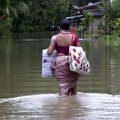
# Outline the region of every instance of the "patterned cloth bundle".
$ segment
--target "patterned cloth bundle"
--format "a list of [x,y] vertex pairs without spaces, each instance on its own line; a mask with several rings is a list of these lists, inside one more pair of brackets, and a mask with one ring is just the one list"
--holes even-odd
[[86,54],[82,47],[70,46],[69,49],[69,58],[70,70],[78,73],[82,75],[89,75],[90,73],[90,66],[89,62],[86,57]]

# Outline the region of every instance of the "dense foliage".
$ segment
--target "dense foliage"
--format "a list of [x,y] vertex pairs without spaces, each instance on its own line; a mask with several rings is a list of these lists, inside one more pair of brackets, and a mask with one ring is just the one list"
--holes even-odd
[[120,36],[120,0],[113,0],[112,4],[111,4],[109,12],[111,21],[112,21],[112,28],[114,29],[113,33],[118,36]]
[[[46,30],[50,30],[52,25],[58,23],[60,19],[70,16],[74,14],[73,5],[77,5],[80,6],[88,4],[90,2],[98,2],[102,0],[0,0],[0,33],[5,33],[10,30],[15,32],[20,31],[35,31]],[[114,25],[119,24],[117,18],[120,18],[120,0],[113,0],[112,4],[110,9],[107,8],[109,15],[109,16],[112,21],[114,21]],[[118,26],[117,29],[118,31]],[[116,28],[115,26],[114,28]],[[118,23],[115,23],[116,22]]]
[[73,0],[36,0],[2,0],[0,6],[0,29],[1,27],[0,32],[2,32],[10,29],[13,31],[30,31],[45,30],[49,30],[52,24],[56,24],[59,20],[66,17],[67,16],[71,15],[72,11],[72,5],[77,1],[73,2]]
[[112,0],[112,4],[111,4],[109,12],[110,12],[111,19],[113,20],[117,18],[120,18],[120,0]]

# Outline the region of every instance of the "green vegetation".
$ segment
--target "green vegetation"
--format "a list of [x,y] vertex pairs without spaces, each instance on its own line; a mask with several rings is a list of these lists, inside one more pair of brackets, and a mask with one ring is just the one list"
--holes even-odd
[[23,21],[25,17],[29,16],[30,13],[28,5],[21,1],[22,2],[18,2],[13,0],[2,0],[0,6],[0,33],[7,33],[7,31],[11,31],[9,30],[15,31],[13,30],[18,31],[20,23],[22,22],[20,21]]
[[106,42],[106,45],[108,45],[118,48],[120,48],[120,38],[118,36],[114,35],[103,35],[98,39],[103,40],[107,41]]
[[[60,19],[64,18],[67,16],[75,15],[74,14],[73,5],[76,5],[81,6],[86,4],[89,2],[96,2],[96,0],[71,0],[1,0],[0,3],[0,34],[4,33],[4,34],[8,33],[8,31],[18,32],[23,31],[21,32],[28,31],[43,31],[50,30],[52,25],[58,23]],[[113,1],[110,5],[108,1],[104,0],[103,0],[103,4],[104,3],[102,7],[100,6],[104,11],[105,13],[105,15],[101,21],[100,26],[99,24],[97,35],[100,36],[102,35],[100,34],[107,34],[103,31],[105,31],[105,29],[109,31],[111,35],[113,35],[119,38],[120,34],[120,0],[113,0]],[[89,26],[93,20],[93,16],[88,13],[84,13],[85,16],[86,17],[82,19],[83,24],[82,28],[80,25],[80,29],[86,29],[86,33],[89,34],[89,29],[88,31]]]
[[120,6],[119,8],[120,4],[120,0],[112,0],[112,2],[107,9],[107,20],[106,20],[108,27],[109,25],[110,35],[109,35],[104,36],[103,34],[102,38],[106,37],[105,38],[108,44],[110,44],[114,46],[119,47],[120,45]]
[[0,33],[5,33],[5,32],[10,30],[15,32],[22,31],[35,31],[46,30],[50,30],[51,26],[52,25],[58,23],[59,20],[66,17],[67,16],[71,15],[72,11],[72,5],[77,1],[73,2],[73,0],[36,0],[3,0],[1,1],[0,2]]

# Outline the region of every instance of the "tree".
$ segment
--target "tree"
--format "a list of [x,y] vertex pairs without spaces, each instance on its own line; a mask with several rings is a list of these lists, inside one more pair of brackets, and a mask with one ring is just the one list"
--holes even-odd
[[[53,24],[58,24],[60,20],[68,16],[71,16],[73,13],[73,6],[74,4],[78,4],[82,5],[82,2],[79,0],[56,0],[58,1],[54,0],[1,0],[0,9],[0,30],[1,28],[5,30],[7,30],[6,29],[14,31],[26,31],[49,30]],[[7,26],[5,27],[3,27],[3,25]],[[2,31],[1,29],[0,31]],[[4,21],[4,24],[3,23]]]
[[112,20],[115,20],[116,18],[120,18],[120,0],[113,0],[110,6],[109,13]]
[[82,18],[82,23],[84,27],[85,25],[85,30],[88,31],[89,27],[89,26],[93,20],[93,17],[91,13],[87,12],[85,12],[84,15],[86,17]]
[[16,32],[19,31],[19,27],[21,23],[24,19],[26,17],[30,15],[30,13],[29,6],[23,2],[17,2],[13,1],[12,3],[11,1],[10,8],[11,13],[11,17],[13,20],[12,28],[14,32],[15,30]]
[[9,0],[2,0],[0,6],[0,33],[5,32],[8,30],[8,31],[13,28],[12,25],[12,23],[15,23],[13,24],[17,26],[20,24],[17,22],[21,20],[23,16],[27,16],[29,13],[29,8],[24,2],[20,2],[12,0],[11,1]]

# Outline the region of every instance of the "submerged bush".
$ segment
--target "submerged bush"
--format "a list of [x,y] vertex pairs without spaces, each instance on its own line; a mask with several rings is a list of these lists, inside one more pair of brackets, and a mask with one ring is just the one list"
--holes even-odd
[[10,19],[9,17],[4,20],[0,20],[0,34],[7,34],[9,32],[12,27],[12,19]]
[[120,37],[115,35],[104,35],[106,36],[101,36],[100,38],[101,40],[105,40],[107,45],[110,45],[114,47],[120,48]]
[[116,18],[118,19],[115,19],[113,23],[114,25],[114,32],[113,33],[118,36],[120,36],[120,18]]

